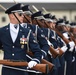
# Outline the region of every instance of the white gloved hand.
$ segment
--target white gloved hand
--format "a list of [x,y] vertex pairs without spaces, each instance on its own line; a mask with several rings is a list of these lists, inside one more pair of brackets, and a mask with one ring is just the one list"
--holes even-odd
[[61,49],[63,52],[67,52],[66,51],[68,48],[65,46],[61,47]]
[[74,62],[75,61],[75,57],[73,56],[72,62]]
[[47,41],[49,46],[53,46],[53,45],[48,39]]
[[76,45],[75,47],[75,53],[76,51]]
[[68,34],[67,33],[63,33],[63,36],[68,39],[69,39]]
[[52,55],[50,51],[49,50],[48,53],[51,57]]
[[43,59],[45,57],[42,55],[41,59]]
[[74,47],[72,47],[68,50],[71,52],[73,52]]
[[70,43],[69,41],[70,48],[75,46],[75,44],[72,40]]
[[37,62],[35,61],[30,61],[28,64],[28,68],[32,68],[32,67],[36,66]]

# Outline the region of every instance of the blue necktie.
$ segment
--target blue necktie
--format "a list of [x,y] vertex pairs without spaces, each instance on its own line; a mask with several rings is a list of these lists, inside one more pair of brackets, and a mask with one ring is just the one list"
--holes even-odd
[[23,25],[24,28],[26,28],[26,25]]
[[23,25],[24,28],[27,28],[27,24],[25,22]]
[[14,25],[15,29],[17,29],[18,25]]

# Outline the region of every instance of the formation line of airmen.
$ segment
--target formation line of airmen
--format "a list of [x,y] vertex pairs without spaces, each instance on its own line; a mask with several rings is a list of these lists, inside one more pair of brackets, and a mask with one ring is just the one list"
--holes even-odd
[[[48,74],[40,73],[26,72],[18,70],[16,70],[12,68],[7,68],[3,66],[2,69],[2,75],[75,75],[76,73],[76,46],[75,48],[76,42],[76,23],[68,23],[70,22],[61,18],[57,19],[55,15],[51,15],[50,13],[44,14],[40,11],[34,12],[34,13],[30,10],[29,5],[24,5],[20,3],[17,3],[6,10],[5,13],[8,14],[8,15],[10,22],[9,24],[5,26],[0,28],[0,47],[4,52],[4,58],[2,59],[19,60],[23,60],[28,61],[28,68],[30,69],[35,66],[39,63],[41,63],[41,59],[45,59],[51,63],[53,63],[55,65],[52,71],[48,71],[50,72]],[[31,59],[26,56],[27,54],[27,50],[28,52],[30,51],[34,54]],[[52,51],[53,48],[58,54],[58,55],[54,58]],[[18,67],[20,66],[14,68],[27,69],[27,67]]]

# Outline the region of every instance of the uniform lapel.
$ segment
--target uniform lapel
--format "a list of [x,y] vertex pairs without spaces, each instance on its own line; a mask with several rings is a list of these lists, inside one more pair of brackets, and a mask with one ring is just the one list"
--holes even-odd
[[7,31],[5,31],[7,36],[6,39],[8,36],[9,41],[11,41],[13,43],[10,33],[10,25],[8,25],[5,30]]

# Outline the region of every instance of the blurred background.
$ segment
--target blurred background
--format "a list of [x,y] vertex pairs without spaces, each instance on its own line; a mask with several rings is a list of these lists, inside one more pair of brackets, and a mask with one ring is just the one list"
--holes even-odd
[[[32,5],[33,5],[38,8],[39,10],[43,11],[43,13],[47,13],[47,12],[51,13],[52,15],[56,15],[57,18],[63,18],[69,20],[70,22],[73,22],[76,21],[76,3],[75,2],[70,2],[68,3],[68,2],[56,2],[54,1],[54,2],[51,2],[47,0],[47,2],[46,1],[41,0],[41,3],[40,0],[29,0],[30,1],[26,0],[24,1],[25,0],[21,1],[21,0],[7,0],[5,1],[5,0],[1,0],[0,3],[3,7],[8,8],[16,3],[18,3],[18,2],[23,3],[24,5],[27,5],[28,4],[30,5],[30,8],[33,12],[37,12],[32,8]],[[7,15],[4,13],[4,10],[0,7],[0,27],[3,26],[9,23],[8,15]],[[41,8],[44,7],[47,10],[47,12],[44,12],[44,10]],[[25,2],[25,1],[27,1]],[[38,2],[39,1],[39,2]],[[43,1],[43,2],[42,1]]]

